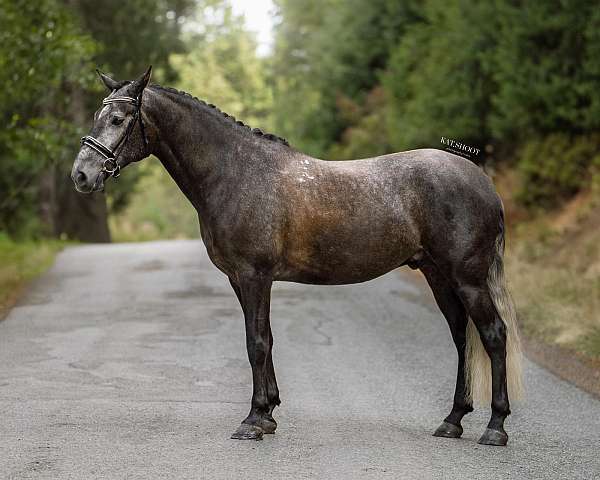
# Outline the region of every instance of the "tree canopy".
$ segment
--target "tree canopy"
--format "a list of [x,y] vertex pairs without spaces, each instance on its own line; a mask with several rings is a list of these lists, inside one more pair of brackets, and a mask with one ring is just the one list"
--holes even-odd
[[[77,139],[86,128],[103,92],[95,79],[94,68],[99,67],[127,78],[137,75],[153,62],[165,78],[173,78],[175,74],[168,62],[169,54],[184,47],[179,34],[182,16],[193,4],[192,0],[120,1],[106,1],[99,9],[97,3],[89,0],[42,0],[35,2],[20,0],[0,0],[0,77],[3,87],[0,97],[0,116],[3,127],[0,132],[0,229],[15,234],[35,235],[44,232],[56,235],[66,234],[71,237],[102,241],[107,239],[105,197],[81,200],[90,208],[83,210],[72,209],[72,189],[67,175],[78,147]],[[113,204],[116,208],[123,203],[135,176],[130,176],[130,181],[113,190]]]

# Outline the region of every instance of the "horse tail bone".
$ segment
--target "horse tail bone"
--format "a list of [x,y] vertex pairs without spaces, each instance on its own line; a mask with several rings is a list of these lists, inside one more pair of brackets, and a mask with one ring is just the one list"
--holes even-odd
[[[506,328],[506,374],[509,398],[516,400],[522,398],[523,392],[522,367],[522,355],[516,311],[514,303],[507,288],[504,272],[504,216],[502,211],[500,219],[500,231],[495,240],[494,256],[488,272],[487,286],[495,308]],[[477,329],[472,320],[469,317],[467,328],[465,372],[468,398],[477,403],[489,403],[491,399],[492,387],[490,358],[485,350]]]

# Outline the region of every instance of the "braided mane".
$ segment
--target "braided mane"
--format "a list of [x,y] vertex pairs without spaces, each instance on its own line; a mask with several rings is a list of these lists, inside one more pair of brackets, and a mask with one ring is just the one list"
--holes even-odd
[[228,114],[222,111],[213,104],[208,104],[204,101],[195,97],[188,93],[171,87],[166,87],[156,84],[151,84],[150,86],[155,89],[184,97],[193,101],[199,105],[205,107],[207,107],[220,114],[224,118],[230,121],[232,125],[246,129],[253,134],[264,138],[268,140],[288,146],[290,146],[286,139],[271,133],[267,133],[258,128],[252,128],[240,120],[236,120],[234,116]]

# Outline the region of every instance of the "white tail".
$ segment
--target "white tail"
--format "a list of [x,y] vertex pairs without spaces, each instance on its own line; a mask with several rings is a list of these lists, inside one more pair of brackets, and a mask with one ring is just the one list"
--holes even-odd
[[[504,243],[504,228],[496,238],[494,259],[489,271],[487,281],[488,288],[493,302],[500,317],[506,326],[507,336],[506,353],[507,351],[506,365],[509,400],[520,399],[523,393],[522,368],[522,355],[515,307],[506,286],[503,263]],[[485,350],[476,327],[470,317],[467,326],[465,373],[468,397],[477,403],[489,403],[491,399],[491,364],[490,359]]]

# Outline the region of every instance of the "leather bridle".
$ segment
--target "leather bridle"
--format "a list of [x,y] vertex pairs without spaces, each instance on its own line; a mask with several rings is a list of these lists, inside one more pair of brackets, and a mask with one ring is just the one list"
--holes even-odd
[[104,158],[102,168],[100,173],[104,173],[109,177],[111,176],[117,178],[120,174],[121,166],[118,161],[118,158],[134,129],[136,122],[139,122],[145,148],[148,144],[141,112],[141,94],[136,98],[127,96],[107,97],[103,100],[103,106],[115,103],[129,103],[135,107],[135,111],[132,118],[128,124],[124,134],[114,148],[112,149],[95,138],[89,135],[81,138],[81,146],[87,146],[95,151]]

